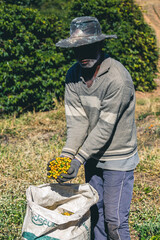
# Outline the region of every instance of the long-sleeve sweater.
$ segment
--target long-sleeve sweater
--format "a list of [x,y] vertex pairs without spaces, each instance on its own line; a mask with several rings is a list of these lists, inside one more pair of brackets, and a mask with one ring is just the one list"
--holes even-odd
[[[111,58],[107,57],[101,64],[97,75],[91,87],[88,88],[81,74],[81,68],[78,63],[74,64],[69,70],[66,77],[65,92],[65,110],[67,126],[67,138],[66,143],[62,151],[62,154],[71,158],[75,157],[82,163],[92,158],[105,163],[106,168],[113,169],[112,166],[113,161],[116,161],[117,165],[121,162],[120,166],[123,166],[122,162],[132,157],[137,151],[137,143],[135,119],[135,92],[133,82],[129,73],[121,63]],[[129,171],[131,167],[128,161],[127,164]]]

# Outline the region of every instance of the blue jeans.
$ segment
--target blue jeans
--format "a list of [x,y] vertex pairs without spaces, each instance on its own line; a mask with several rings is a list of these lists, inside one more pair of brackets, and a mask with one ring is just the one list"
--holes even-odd
[[96,167],[97,161],[96,163],[93,159],[88,161],[85,165],[85,170],[86,182],[90,183],[97,191],[99,195],[99,199],[98,203],[91,208],[91,240],[130,240],[130,236],[128,223],[128,219],[130,207],[132,197],[134,178],[134,171],[124,171],[104,170]]

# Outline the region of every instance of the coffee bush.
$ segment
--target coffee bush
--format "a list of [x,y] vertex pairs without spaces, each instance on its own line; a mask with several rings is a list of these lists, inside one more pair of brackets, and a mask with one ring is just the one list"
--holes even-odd
[[16,111],[21,112],[35,109],[36,112],[40,110],[44,111],[53,108],[55,98],[59,99],[63,98],[64,88],[64,83],[66,72],[68,68],[67,64],[62,52],[57,52],[60,50],[55,47],[55,42],[58,41],[59,36],[63,36],[64,33],[62,27],[62,23],[55,16],[47,17],[41,16],[41,14],[36,10],[15,5],[10,5],[2,3],[0,5],[0,91],[0,109],[7,113]]

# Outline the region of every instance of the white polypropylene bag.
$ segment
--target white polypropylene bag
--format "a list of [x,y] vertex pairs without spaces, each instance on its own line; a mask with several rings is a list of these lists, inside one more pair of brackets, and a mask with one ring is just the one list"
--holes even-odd
[[[84,184],[58,184],[45,184],[38,186],[31,186],[27,189],[26,193],[27,201],[27,206],[26,213],[22,229],[22,240],[32,240],[36,239],[41,240],[90,240],[90,207],[95,204],[98,200],[98,194],[94,188],[88,183]],[[64,212],[68,212],[73,214],[68,216],[64,215],[63,216]]]

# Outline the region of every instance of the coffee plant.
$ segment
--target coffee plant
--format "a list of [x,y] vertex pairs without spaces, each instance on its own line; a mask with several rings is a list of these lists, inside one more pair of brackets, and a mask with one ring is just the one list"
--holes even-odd
[[59,99],[63,98],[64,88],[64,83],[66,72],[68,68],[67,64],[62,52],[60,54],[59,49],[56,49],[55,44],[59,37],[63,35],[62,24],[55,16],[47,17],[42,17],[40,13],[36,10],[30,9],[15,5],[10,5],[1,3],[0,6],[0,89],[1,87],[0,96],[1,111],[8,113],[16,111],[21,112],[35,109],[36,112],[40,110],[44,111],[53,108],[55,98]]
[[[23,0],[15,1],[5,0],[0,2],[0,112],[10,113],[15,112],[19,113],[32,110],[39,111],[45,111],[53,108],[55,99],[63,99],[64,95],[64,83],[67,70],[75,60],[72,51],[70,50],[56,48],[55,43],[59,40],[69,36],[69,29],[71,20],[78,16],[93,16],[97,17],[101,25],[103,33],[108,34],[117,34],[118,39],[109,39],[105,40],[104,51],[112,57],[120,61],[129,71],[133,79],[136,90],[145,91],[150,91],[156,87],[154,80],[157,69],[158,53],[155,35],[151,28],[145,23],[141,12],[138,6],[134,4],[134,0],[82,0],[69,1],[67,10],[62,13],[58,16],[54,12],[48,16],[48,13],[46,16],[36,9],[28,8],[34,4],[38,9],[40,3],[45,5],[45,1],[41,1]],[[46,1],[51,7],[52,1]]]

